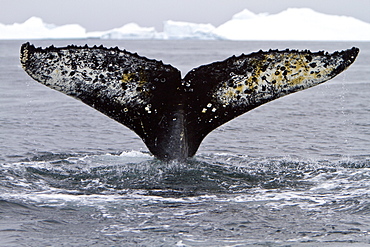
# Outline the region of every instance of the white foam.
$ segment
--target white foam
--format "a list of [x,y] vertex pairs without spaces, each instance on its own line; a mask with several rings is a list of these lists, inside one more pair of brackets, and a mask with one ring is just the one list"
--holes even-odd
[[125,151],[120,154],[120,156],[125,157],[136,157],[149,158],[153,157],[148,153],[144,153],[139,151],[132,150],[130,151]]

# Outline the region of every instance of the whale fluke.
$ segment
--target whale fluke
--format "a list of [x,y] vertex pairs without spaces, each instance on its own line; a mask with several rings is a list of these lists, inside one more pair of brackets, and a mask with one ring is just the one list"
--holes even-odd
[[220,62],[216,62],[193,69],[182,79],[179,70],[160,61],[152,60],[117,48],[78,46],[37,48],[26,42],[21,48],[21,63],[25,71],[35,80],[51,88],[80,100],[131,129],[140,136],[152,154],[162,160],[183,159],[193,156],[206,135],[219,126],[236,117],[274,99],[320,84],[336,76],[353,63],[359,52],[357,48],[331,53],[290,50],[279,51],[274,49],[267,52],[261,51],[247,55],[234,56]]

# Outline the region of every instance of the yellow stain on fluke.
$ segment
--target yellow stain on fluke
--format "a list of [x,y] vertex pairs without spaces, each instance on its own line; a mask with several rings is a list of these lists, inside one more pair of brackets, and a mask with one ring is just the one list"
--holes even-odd
[[123,83],[127,83],[132,82],[133,76],[136,74],[134,73],[126,73],[122,74],[121,82],[122,81]]
[[[306,56],[312,56],[309,54],[301,54],[281,53],[277,54],[264,54],[261,58],[250,62],[251,71],[247,72],[243,75],[237,74],[232,75],[232,80],[220,87],[215,96],[223,101],[222,103],[230,102],[242,98],[248,99],[250,97],[257,94],[261,95],[266,94],[267,97],[271,92],[271,88],[273,92],[279,92],[286,88],[299,86],[308,87],[304,82],[314,81],[320,79],[324,75],[329,75],[333,70],[335,66],[324,67],[320,59],[318,58],[307,59]],[[216,96],[222,94],[221,98]]]
[[141,71],[137,73],[123,73],[121,78],[121,82],[126,83],[130,83],[135,82],[139,84],[141,86],[146,83],[147,83],[147,74],[143,71]]
[[[123,102],[137,102],[134,104],[146,104],[147,100],[150,95],[152,87],[150,87],[151,83],[148,83],[148,75],[144,72],[146,71],[138,71],[140,72],[128,73],[123,73],[120,80],[121,82],[121,89],[123,89],[125,93],[123,97],[121,97],[120,101]],[[149,110],[146,111],[150,113],[153,111]]]

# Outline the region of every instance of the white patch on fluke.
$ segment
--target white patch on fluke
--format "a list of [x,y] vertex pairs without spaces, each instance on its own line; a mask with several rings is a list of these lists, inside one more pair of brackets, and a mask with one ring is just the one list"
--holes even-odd
[[[56,90],[71,95],[78,95],[80,90],[87,91],[93,91],[98,94],[104,95],[116,101],[121,104],[140,105],[148,103],[143,91],[139,90],[140,84],[145,84],[145,81],[122,81],[122,77],[124,73],[123,69],[116,65],[111,64],[107,67],[114,67],[114,71],[108,71],[106,68],[102,69],[92,69],[90,64],[85,64],[83,59],[79,59],[79,57],[86,57],[90,58],[88,63],[93,63],[94,61],[104,61],[103,54],[94,54],[95,60],[91,56],[91,51],[87,50],[79,49],[77,53],[69,50],[61,50],[57,52],[41,53],[32,53],[33,59],[40,61],[48,61],[44,66],[44,73],[34,74],[35,79]],[[125,89],[122,88],[122,83],[125,83]],[[50,59],[51,55],[55,58]],[[114,54],[114,51],[109,52]],[[119,55],[123,56],[123,53]],[[147,89],[143,87],[145,91]]]

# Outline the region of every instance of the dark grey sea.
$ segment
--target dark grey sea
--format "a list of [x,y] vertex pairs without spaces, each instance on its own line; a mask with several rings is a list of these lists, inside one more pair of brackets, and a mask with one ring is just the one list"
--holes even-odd
[[153,158],[139,138],[130,130],[80,102],[35,82],[22,70],[19,60],[19,51],[22,41],[0,41],[0,246],[370,246],[370,42],[276,42],[176,41],[34,40],[33,44],[40,46],[76,44],[115,46],[172,64],[185,74],[194,67],[243,53],[272,49],[342,50],[356,46],[361,49],[358,59],[346,72],[324,84],[268,103],[218,128],[206,138],[196,156],[186,162],[161,162]]

